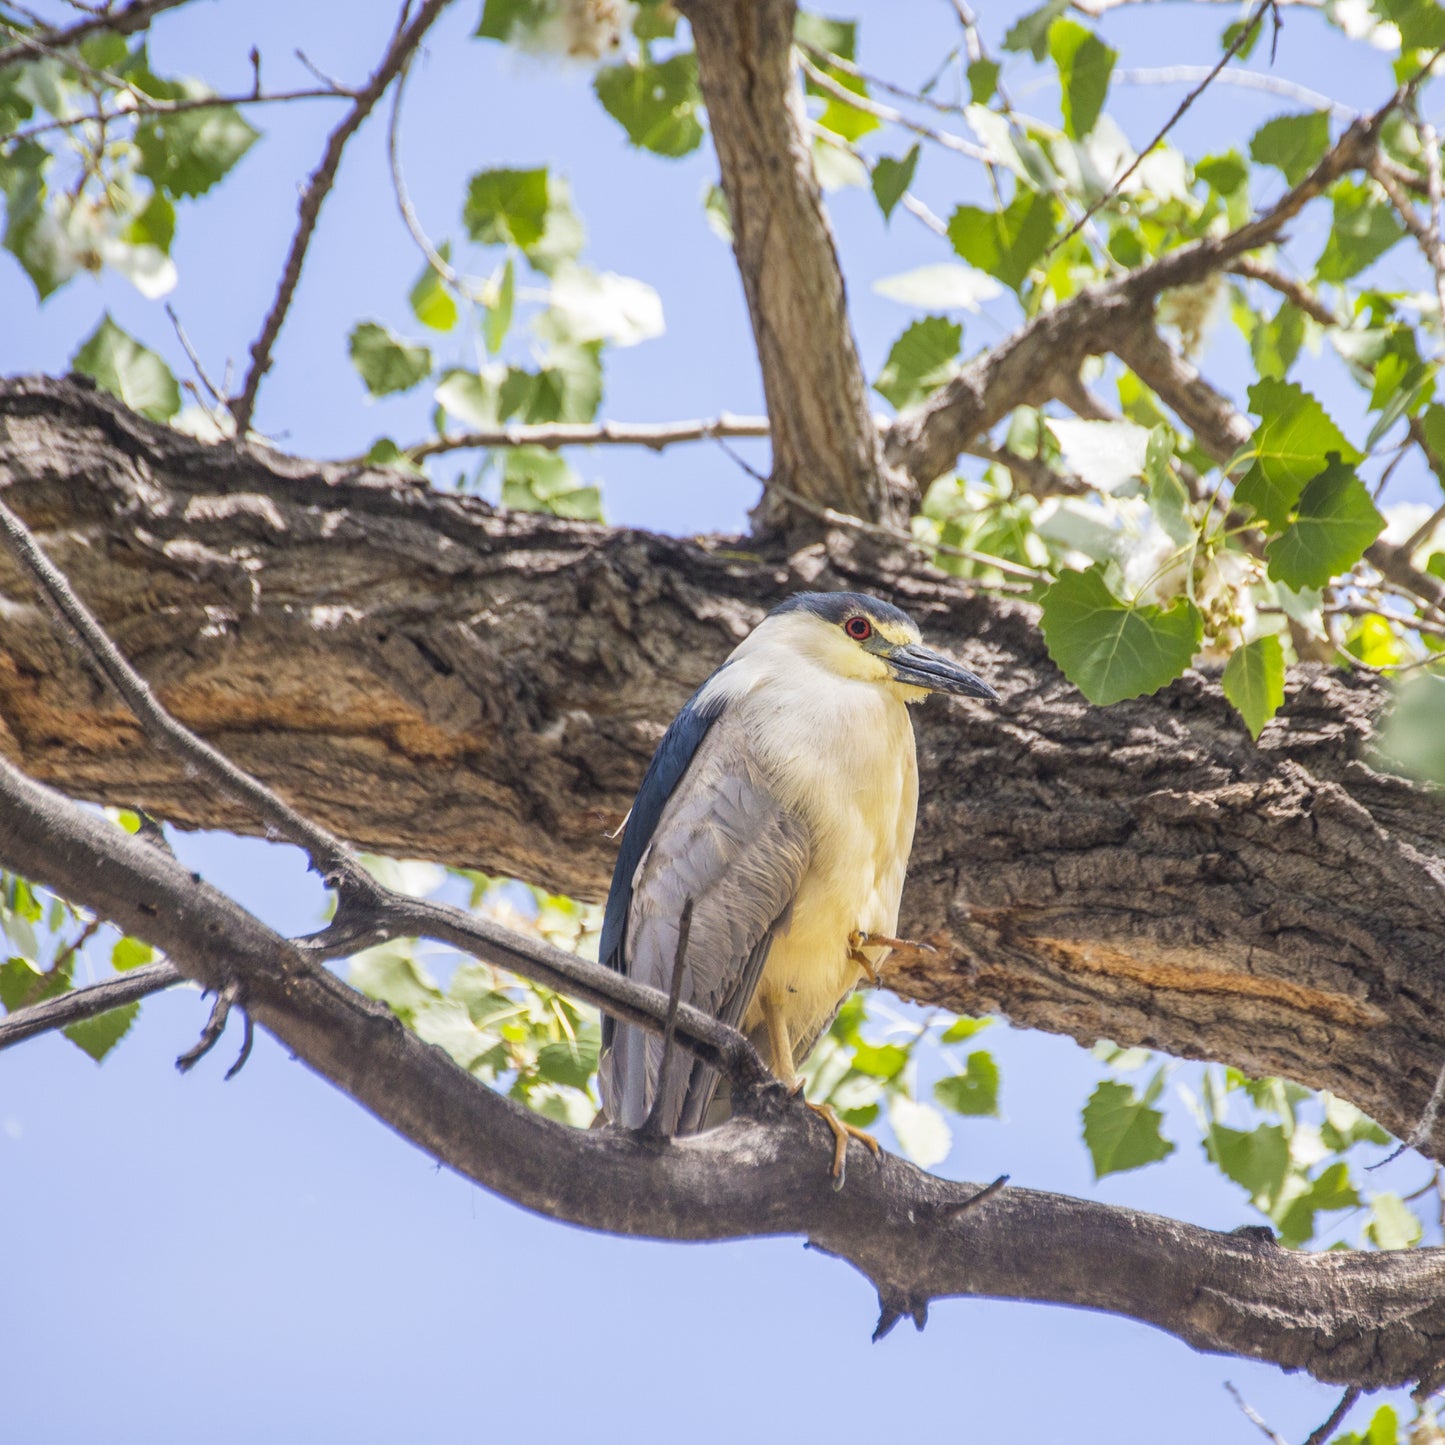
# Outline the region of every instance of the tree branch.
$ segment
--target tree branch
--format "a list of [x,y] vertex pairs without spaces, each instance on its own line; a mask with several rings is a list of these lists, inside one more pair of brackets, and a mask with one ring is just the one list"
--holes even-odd
[[131,0],[128,4],[62,29],[50,29],[0,49],[0,70],[19,61],[30,59],[50,49],[72,46],[94,34],[102,33],[129,35],[148,27],[156,15],[184,4],[188,0]]
[[[230,404],[238,433],[244,435],[250,428],[261,381],[271,365],[273,351],[300,278],[302,267],[322,206],[335,181],[343,150],[450,0],[424,0],[410,24],[399,24],[381,61],[366,85],[356,92],[355,101],[345,117],[329,135],[321,160],[302,191],[297,225],[273,302],[251,351],[251,364],[239,394]],[[404,22],[410,5],[401,12]]]
[[[845,290],[833,239],[814,174],[802,101],[794,70],[794,0],[686,0],[679,7],[692,24],[702,89],[732,220],[734,251],[753,327],[773,434],[772,477],[791,493],[871,522],[899,525],[907,519],[907,488],[884,473],[865,380],[847,314]],[[761,530],[817,530],[814,521],[766,489],[755,518]]]
[[[629,423],[625,422],[513,424],[446,435],[401,449],[406,457],[417,461],[458,450],[532,446],[555,450],[566,446],[637,445],[659,452],[675,444],[722,438],[765,438],[771,434],[767,417],[739,416],[723,413],[714,418],[665,423]],[[356,458],[351,464],[361,466],[364,459]]]
[[[366,847],[528,878],[578,898],[601,896],[615,856],[608,834],[623,819],[661,730],[689,693],[769,607],[800,586],[857,588],[895,598],[918,616],[930,641],[965,657],[1007,695],[999,710],[935,701],[916,710],[923,801],[900,927],[941,950],[889,974],[899,992],[961,1012],[1001,1011],[1023,1025],[1228,1061],[1251,1075],[1282,1074],[1346,1097],[1404,1137],[1421,1117],[1445,1053],[1445,796],[1378,772],[1370,747],[1390,693],[1380,681],[1300,666],[1290,673],[1285,709],[1256,747],[1212,678],[1191,673],[1156,697],[1091,710],[1049,664],[1029,607],[975,594],[862,532],[840,530],[792,556],[737,539],[685,540],[492,510],[388,472],[319,465],[233,441],[212,446],[132,415],[111,397],[72,382],[0,382],[0,487],[169,711],[307,814]],[[0,752],[77,796],[145,809],[183,825],[257,831],[256,815],[146,743],[138,727],[78,666],[15,570],[0,559]]]
[[0,1051],[39,1034],[64,1028],[134,1002],[185,981],[185,976],[170,963],[163,961],[141,966],[95,984],[75,989],[56,997],[0,1017]]
[[853,1172],[841,1193],[828,1187],[826,1126],[777,1088],[757,1097],[734,1122],[698,1137],[659,1144],[608,1131],[569,1130],[493,1093],[374,1004],[307,960],[303,952],[169,858],[0,764],[0,802],[10,825],[0,839],[0,864],[17,867],[162,948],[184,973],[212,989],[239,978],[249,1012],[291,1052],[425,1152],[492,1191],[555,1219],[620,1234],[673,1239],[717,1239],[799,1234],[855,1265],[878,1289],[882,1310],[921,1315],[930,1300],[955,1295],[1051,1301],[1124,1314],[1169,1331],[1196,1349],[1238,1354],[1306,1371],[1323,1380],[1372,1388],[1438,1378],[1445,1327],[1445,1252],[1435,1250],[1307,1255],[1129,1210],[1010,1187],[963,1212],[979,1186],[938,1180],[891,1156]]

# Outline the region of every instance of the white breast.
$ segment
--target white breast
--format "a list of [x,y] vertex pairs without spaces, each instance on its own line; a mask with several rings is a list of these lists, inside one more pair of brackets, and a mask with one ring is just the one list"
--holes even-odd
[[[872,682],[845,679],[802,664],[781,677],[774,674],[732,705],[743,709],[756,754],[781,797],[807,823],[812,835],[812,854],[786,929],[775,941],[744,1027],[751,1030],[761,1019],[759,999],[769,997],[781,1004],[794,1044],[814,1036],[860,979],[860,970],[849,949],[848,936],[855,931],[894,934],[916,817],[917,777],[914,738],[906,706],[890,689]],[[876,965],[887,950],[869,950]]]

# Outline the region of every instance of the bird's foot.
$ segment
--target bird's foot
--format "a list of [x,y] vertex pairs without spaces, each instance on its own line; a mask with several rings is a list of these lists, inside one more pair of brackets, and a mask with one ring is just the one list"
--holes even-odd
[[[883,968],[897,957],[918,958],[937,955],[938,950],[929,944],[919,941],[896,938],[886,935],[855,930],[849,936],[848,942],[851,955],[875,987],[881,986],[883,979]],[[889,956],[877,965],[863,950],[869,947],[890,949]]]
[[[834,1135],[834,1150],[831,1171],[835,1190],[841,1189],[845,1180],[847,1149],[850,1138],[864,1144],[876,1157],[881,1157],[881,1146],[874,1136],[839,1119],[833,1109],[828,1104],[817,1104],[804,1099],[805,1106],[820,1116]],[[800,1093],[803,1087],[802,1081],[798,1081],[790,1091],[795,1095]]]

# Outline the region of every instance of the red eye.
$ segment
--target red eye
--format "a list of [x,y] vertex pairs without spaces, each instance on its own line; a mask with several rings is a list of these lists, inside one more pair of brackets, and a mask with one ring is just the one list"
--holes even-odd
[[847,619],[844,625],[844,630],[850,638],[860,642],[865,641],[872,636],[874,628],[868,619],[862,616],[856,615]]

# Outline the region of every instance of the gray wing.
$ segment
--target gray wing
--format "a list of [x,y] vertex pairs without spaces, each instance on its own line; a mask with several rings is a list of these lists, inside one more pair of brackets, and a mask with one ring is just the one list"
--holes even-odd
[[[671,987],[682,909],[689,898],[693,909],[680,998],[734,1026],[739,1024],[756,988],[775,933],[784,929],[811,851],[808,834],[800,819],[781,804],[753,758],[737,711],[728,710],[713,724],[665,807],[635,873],[621,952],[626,974],[666,993]],[[660,1037],[619,1022],[601,1067],[601,1082],[609,1119],[625,1127],[640,1127],[653,1103],[663,1049]],[[667,1133],[692,1133],[700,1127],[717,1083],[716,1072],[682,1052],[672,1065],[659,1119]]]

